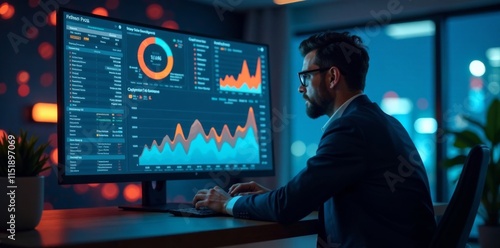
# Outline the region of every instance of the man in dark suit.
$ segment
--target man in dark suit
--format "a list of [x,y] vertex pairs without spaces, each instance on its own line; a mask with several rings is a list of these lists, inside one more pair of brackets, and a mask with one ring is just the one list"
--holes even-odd
[[414,144],[403,126],[394,118],[386,114],[363,93],[369,61],[369,56],[359,37],[345,33],[326,32],[314,35],[302,42],[299,48],[303,56],[303,71],[299,73],[300,83],[299,92],[304,96],[308,117],[315,118],[326,114],[330,118],[323,128],[324,133],[321,138],[316,155],[309,159],[306,167],[285,185],[275,190],[270,190],[254,182],[231,185],[228,193],[218,187],[197,192],[193,200],[197,207],[206,206],[234,217],[276,221],[283,223],[290,223],[299,220],[315,210],[319,210],[320,230],[318,237],[318,247],[427,247],[436,227],[427,176],[421,159]]

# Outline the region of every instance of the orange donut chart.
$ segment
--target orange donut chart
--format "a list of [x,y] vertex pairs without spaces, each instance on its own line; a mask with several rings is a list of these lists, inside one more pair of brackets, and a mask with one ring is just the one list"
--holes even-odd
[[[158,80],[163,79],[168,76],[171,71],[173,67],[173,57],[172,52],[170,48],[166,43],[166,42],[159,38],[155,37],[149,37],[142,41],[138,49],[138,62],[141,69],[147,76],[153,79]],[[144,53],[147,47],[153,44],[159,45],[167,54],[167,61],[166,66],[162,71],[156,72],[149,69],[146,64],[144,58]]]

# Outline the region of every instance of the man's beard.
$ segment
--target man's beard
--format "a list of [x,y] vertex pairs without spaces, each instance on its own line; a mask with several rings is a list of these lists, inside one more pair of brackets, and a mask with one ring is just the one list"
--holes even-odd
[[[307,99],[309,103],[306,107],[306,112],[309,117],[313,119],[315,119],[327,113],[328,109],[333,102],[333,99],[329,98],[328,96],[324,96],[323,93],[318,92],[317,97],[315,97],[315,99],[319,99],[319,104],[318,102],[308,98]],[[323,84],[324,89],[322,89],[326,92],[328,92],[327,84]],[[323,83],[324,79],[324,75],[321,76],[321,80]]]
[[313,119],[315,119],[321,116],[326,114],[327,108],[330,105],[328,100],[322,102],[322,104],[317,104],[319,103],[314,102],[309,99],[309,103],[306,107],[306,112],[309,117]]

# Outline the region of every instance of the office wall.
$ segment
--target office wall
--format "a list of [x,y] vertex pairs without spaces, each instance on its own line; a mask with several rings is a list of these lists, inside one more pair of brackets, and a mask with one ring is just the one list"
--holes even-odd
[[[36,123],[31,120],[31,107],[38,102],[56,103],[56,81],[55,26],[50,19],[54,10],[60,7],[70,8],[86,12],[101,11],[111,17],[137,22],[189,31],[214,36],[241,39],[243,32],[244,16],[240,13],[226,11],[221,19],[213,6],[184,1],[164,0],[160,1],[148,0],[124,1],[114,0],[100,1],[40,0],[18,1],[10,0],[0,2],[0,130],[17,132],[21,127],[39,136],[42,142],[51,141],[49,154],[56,158],[57,144],[56,123]],[[57,185],[56,169],[45,171],[46,180],[45,197],[46,201],[45,208],[66,208],[113,205],[137,201],[137,183],[126,189],[129,184],[69,185],[63,186]],[[185,183],[181,181],[169,183],[169,200],[190,198],[196,188],[201,188],[206,185],[205,181]],[[47,166],[55,166],[56,162],[52,157]],[[125,192],[129,192],[126,198]]]

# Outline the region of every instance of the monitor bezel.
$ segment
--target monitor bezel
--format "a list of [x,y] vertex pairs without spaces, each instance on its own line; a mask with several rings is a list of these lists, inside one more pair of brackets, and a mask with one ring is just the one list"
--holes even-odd
[[61,7],[57,11],[56,40],[56,44],[57,60],[56,64],[57,86],[57,104],[58,120],[57,124],[58,142],[58,160],[57,171],[59,184],[76,184],[97,183],[120,182],[136,182],[174,180],[221,179],[225,180],[248,177],[266,177],[275,176],[276,167],[275,162],[276,157],[273,143],[273,128],[271,124],[267,145],[271,148],[272,159],[271,157],[271,170],[219,170],[199,172],[174,172],[121,174],[99,175],[67,175],[65,172],[66,168],[64,163],[65,159],[65,132],[63,123],[65,119],[64,102],[64,80],[62,67],[63,55],[63,44],[61,44],[64,34],[62,25],[64,13],[80,15],[137,26],[182,34],[194,35],[212,39],[219,39],[225,41],[230,41],[257,45],[266,47],[267,65],[268,96],[269,116],[272,124],[272,113],[270,64],[269,49],[268,44],[215,36],[187,31],[176,30],[158,26],[111,17],[105,17],[86,12]]

